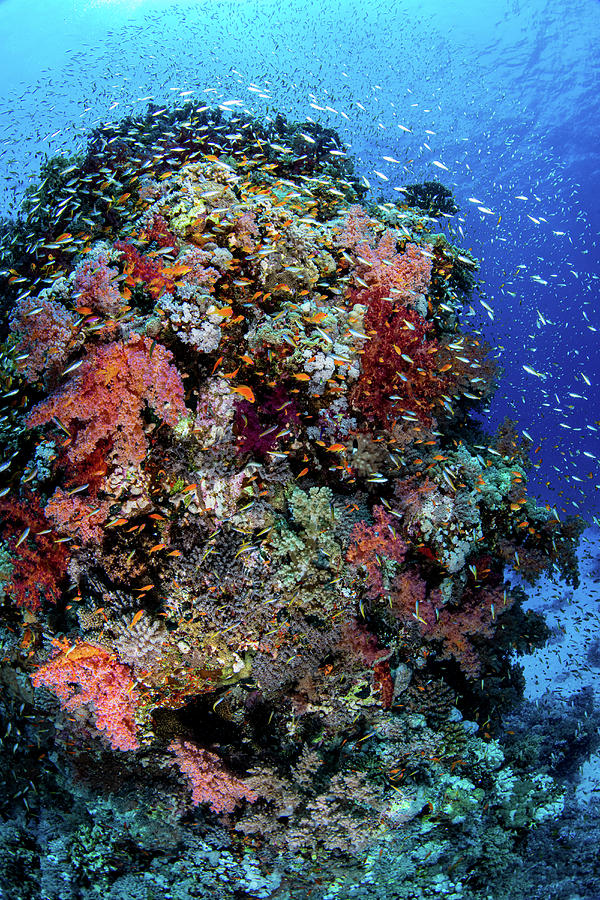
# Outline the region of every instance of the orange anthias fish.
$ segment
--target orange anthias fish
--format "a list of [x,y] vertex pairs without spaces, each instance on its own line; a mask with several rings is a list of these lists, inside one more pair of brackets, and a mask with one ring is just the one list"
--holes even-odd
[[133,618],[128,628],[132,628],[142,617],[144,613],[144,611],[142,610],[138,610],[133,617]]
[[249,386],[243,385],[231,388],[233,391],[238,393],[242,395],[246,400],[252,403],[255,402],[255,396],[252,390]]

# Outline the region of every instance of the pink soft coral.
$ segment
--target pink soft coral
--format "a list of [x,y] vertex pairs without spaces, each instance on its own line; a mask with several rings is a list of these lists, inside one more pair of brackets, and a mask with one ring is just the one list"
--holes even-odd
[[73,536],[85,543],[97,543],[101,542],[103,534],[102,526],[108,518],[110,506],[110,501],[89,500],[78,495],[70,495],[61,489],[57,488],[45,507],[46,517],[55,525],[58,532]]
[[[427,595],[427,587],[416,568],[409,568],[396,577],[392,585],[391,600],[392,610],[402,624],[415,626],[426,641],[439,642],[439,656],[443,659],[454,659],[467,678],[473,679],[479,677],[481,666],[477,645],[479,639],[489,640],[496,630],[498,617],[512,604],[514,598],[503,590],[498,578],[482,585],[469,584],[458,599],[445,604],[438,589]],[[488,558],[483,557],[474,564],[477,571],[482,570]]]
[[477,644],[479,639],[485,639],[489,642],[497,628],[497,617],[513,604],[514,598],[504,592],[499,585],[466,589],[457,608],[451,609],[446,606],[438,610],[437,621],[429,631],[428,639],[442,641],[441,657],[447,659],[454,658],[466,676],[471,679],[477,678],[482,670]]
[[114,316],[125,301],[119,291],[116,279],[119,273],[117,269],[109,267],[105,256],[101,255],[94,261],[81,263],[75,270],[74,284],[75,294],[78,307],[87,307],[104,315]]
[[366,285],[353,293],[353,302],[366,303],[371,292],[375,290],[383,296],[393,293],[392,299],[397,303],[407,304],[416,294],[425,294],[429,287],[432,265],[430,256],[425,254],[419,246],[413,243],[407,242],[403,252],[398,252],[396,233],[389,229],[384,232],[377,243],[375,242],[373,224],[360,207],[353,206],[348,212],[345,229],[338,239],[337,243],[353,251],[356,259],[355,273]]
[[218,756],[203,749],[191,741],[178,739],[170,743],[169,748],[175,756],[179,769],[187,776],[192,788],[192,802],[194,806],[208,802],[214,813],[233,812],[238,802],[243,798],[253,803],[259,796],[247,787],[244,782],[227,772]]
[[29,428],[49,423],[54,417],[72,433],[72,442],[68,450],[68,458],[75,463],[84,461],[101,445],[111,446],[116,461],[123,465],[141,463],[148,449],[143,427],[142,412],[145,404],[149,405],[164,422],[172,427],[189,412],[185,407],[183,384],[177,369],[169,363],[173,355],[162,346],[153,342],[148,338],[135,335],[126,343],[115,343],[91,349],[78,372],[66,385],[33,408],[26,421]]
[[95,711],[96,728],[105,734],[114,749],[123,750],[132,750],[138,747],[134,717],[138,694],[127,667],[119,663],[114,655],[103,649],[84,642],[79,642],[73,645],[66,645],[60,653],[38,669],[31,679],[36,687],[42,685],[52,690],[60,700],[63,709],[72,710],[91,703]]
[[18,336],[18,355],[25,358],[20,360],[19,369],[30,383],[36,382],[40,377],[48,374],[52,376],[59,374],[69,354],[82,340],[77,329],[79,318],[60,303],[47,297],[30,296],[17,301],[9,320],[11,331]]

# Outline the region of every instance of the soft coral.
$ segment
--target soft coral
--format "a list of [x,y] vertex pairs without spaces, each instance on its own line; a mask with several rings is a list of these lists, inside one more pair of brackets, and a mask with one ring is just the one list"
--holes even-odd
[[4,500],[0,502],[0,516],[3,521],[3,533],[12,557],[13,569],[11,579],[6,588],[7,592],[14,600],[17,606],[36,612],[40,609],[43,598],[55,603],[60,596],[59,583],[66,573],[67,563],[67,554],[64,544],[57,544],[49,531],[49,523],[45,516],[35,495],[29,494],[25,501]]
[[364,319],[364,329],[369,338],[361,357],[361,376],[349,395],[352,405],[363,413],[367,419],[386,425],[392,420],[405,413],[414,413],[423,424],[430,425],[432,421],[432,408],[445,388],[445,381],[438,374],[439,363],[437,357],[439,346],[437,340],[429,335],[433,326],[416,311],[406,308],[395,308],[380,287],[369,292],[368,309]]

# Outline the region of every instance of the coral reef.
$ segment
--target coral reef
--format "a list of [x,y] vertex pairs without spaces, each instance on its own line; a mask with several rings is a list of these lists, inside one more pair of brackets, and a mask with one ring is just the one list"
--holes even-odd
[[[450,192],[436,182],[408,186],[399,202],[363,207],[363,190],[336,134],[313,123],[259,122],[247,116],[185,104],[98,130],[78,160],[47,163],[52,177],[28,196],[44,206],[35,219],[28,211],[1,252],[5,321],[1,376],[1,675],[8,688],[0,712],[13,718],[25,775],[7,775],[6,794],[19,809],[1,828],[7,855],[0,868],[6,882],[27,870],[14,898],[138,897],[305,898],[481,898],[521,897],[513,880],[531,829],[561,819],[565,794],[558,769],[543,772],[506,740],[501,719],[523,686],[512,650],[540,645],[546,635],[540,618],[523,612],[524,593],[505,582],[505,566],[532,580],[556,566],[575,583],[575,548],[580,526],[527,496],[526,455],[507,422],[496,436],[485,436],[475,419],[494,389],[497,373],[489,347],[457,326],[477,263],[435,231],[437,216],[456,211]],[[69,229],[52,224],[58,207]]]

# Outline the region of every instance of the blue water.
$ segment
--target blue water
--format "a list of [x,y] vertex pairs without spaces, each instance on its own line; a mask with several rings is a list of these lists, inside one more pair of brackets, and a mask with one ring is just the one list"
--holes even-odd
[[[447,228],[481,260],[480,286],[464,316],[470,328],[479,328],[494,349],[504,373],[484,421],[492,428],[508,414],[530,438],[534,463],[529,491],[561,511],[581,514],[592,526],[598,521],[600,480],[600,3],[595,0],[453,0],[374,0],[370,2],[295,0],[174,0],[29,0],[0,2],[0,215],[15,214],[26,186],[36,178],[44,155],[83,149],[91,127],[145,110],[149,98],[160,105],[192,97],[210,104],[240,101],[232,107],[263,115],[281,111],[291,118],[311,118],[338,131],[375,197],[396,198],[398,185],[437,178],[453,190],[461,211]],[[537,698],[547,688],[568,694],[586,685],[599,688],[599,669],[584,662],[598,629],[599,529],[590,527],[582,544],[583,582],[555,622],[568,633],[527,664],[528,694]],[[565,588],[544,584],[531,603],[544,610]],[[593,761],[586,766],[585,795],[593,796],[598,779]]]

